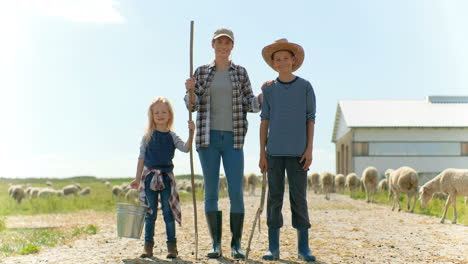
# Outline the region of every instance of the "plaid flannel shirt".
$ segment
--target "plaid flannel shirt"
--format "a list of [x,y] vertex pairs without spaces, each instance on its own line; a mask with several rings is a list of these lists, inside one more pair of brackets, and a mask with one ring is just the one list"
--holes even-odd
[[[261,107],[258,101],[258,97],[254,96],[252,90],[248,74],[245,68],[231,62],[229,69],[229,74],[232,85],[232,119],[233,123],[234,149],[242,149],[247,131],[248,127],[248,122],[246,116],[248,111],[256,113],[260,111]],[[216,69],[214,60],[212,63],[198,67],[194,73],[195,81],[195,87],[194,92],[196,101],[189,110],[193,112],[197,110],[196,148],[205,147],[209,147],[210,137],[210,87],[213,80]],[[189,108],[188,93],[184,98],[187,108]]]

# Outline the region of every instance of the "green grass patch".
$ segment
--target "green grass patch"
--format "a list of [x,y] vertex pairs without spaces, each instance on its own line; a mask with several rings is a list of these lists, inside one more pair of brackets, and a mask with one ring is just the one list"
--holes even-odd
[[9,229],[4,229],[0,234],[0,258],[6,257],[15,254],[31,254],[39,252],[40,248],[45,246],[48,247],[52,247],[58,244],[62,244],[82,234],[92,235],[97,233],[97,228],[93,225],[89,225],[86,227],[76,227],[75,229],[68,231],[64,231],[54,228],[31,228]]
[[[436,199],[432,199],[428,204],[426,208],[422,208],[419,200],[416,202],[415,213],[433,216],[441,218],[445,207],[445,200]],[[468,225],[468,215],[467,206],[464,201],[464,197],[458,195],[456,204],[457,210],[457,222],[464,225]],[[378,192],[375,196],[375,202],[379,204],[383,204],[391,207],[394,199],[388,200],[388,193]],[[400,195],[400,198],[399,198],[402,210],[409,211],[407,208],[407,195]],[[453,218],[453,208],[451,205],[447,211],[446,222],[451,222]],[[366,198],[365,192],[355,192],[356,196],[352,199],[359,200],[365,200]],[[349,196],[349,192],[348,191],[344,193]],[[396,210],[398,210],[398,205],[396,205]]]

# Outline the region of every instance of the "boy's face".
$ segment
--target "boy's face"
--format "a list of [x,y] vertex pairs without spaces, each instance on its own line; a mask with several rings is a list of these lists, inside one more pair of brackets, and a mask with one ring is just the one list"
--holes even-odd
[[295,56],[292,55],[291,52],[287,51],[279,51],[274,53],[273,58],[273,65],[274,69],[280,73],[290,73],[292,72],[292,68],[296,60]]
[[216,39],[212,42],[212,46],[215,52],[216,59],[217,58],[229,58],[231,52],[233,48],[233,43],[231,39],[225,36],[223,36]]

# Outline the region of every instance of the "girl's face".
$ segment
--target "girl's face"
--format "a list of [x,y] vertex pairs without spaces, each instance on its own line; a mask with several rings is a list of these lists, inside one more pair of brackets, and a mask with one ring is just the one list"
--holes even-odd
[[215,57],[218,58],[229,58],[231,52],[233,48],[233,43],[231,39],[225,36],[223,36],[216,39],[212,42],[212,46],[215,52]]
[[273,63],[274,69],[280,73],[291,73],[292,71],[292,67],[296,61],[296,58],[288,51],[277,51],[273,56]]
[[157,127],[158,126],[163,127],[167,127],[170,119],[171,119],[171,114],[168,107],[165,103],[157,103],[152,106],[152,108],[153,120]]

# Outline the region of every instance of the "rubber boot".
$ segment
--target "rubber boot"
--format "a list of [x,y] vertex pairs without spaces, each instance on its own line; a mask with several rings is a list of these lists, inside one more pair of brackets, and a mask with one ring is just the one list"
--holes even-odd
[[314,255],[312,255],[312,253],[309,247],[309,229],[307,228],[305,229],[297,229],[298,241],[298,258],[299,258],[305,261],[315,261],[316,259]]
[[178,254],[177,246],[176,242],[167,242],[168,255],[165,257],[170,259],[177,258]]
[[221,247],[222,225],[222,211],[217,211],[213,212],[206,212],[206,217],[209,229],[210,234],[212,239],[212,248],[210,252],[208,252],[207,257],[210,258],[218,258],[222,256]]
[[153,251],[154,243],[145,242],[144,245],[144,253],[139,256],[142,258],[149,258],[153,257]]
[[262,258],[265,260],[269,260],[270,261],[279,259],[280,252],[279,251],[279,242],[280,228],[269,228],[268,231],[269,249]]
[[243,250],[241,248],[241,242],[243,227],[244,217],[244,213],[230,213],[230,225],[232,236],[231,245],[232,253],[231,251],[231,256],[235,259],[245,259],[245,254]]

